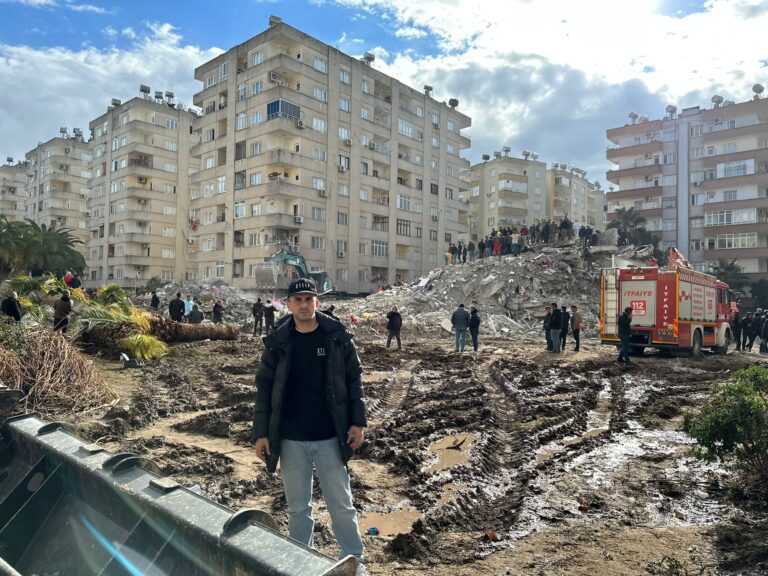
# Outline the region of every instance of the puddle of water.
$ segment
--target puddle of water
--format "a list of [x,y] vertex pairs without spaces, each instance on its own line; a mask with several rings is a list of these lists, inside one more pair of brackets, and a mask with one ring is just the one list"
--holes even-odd
[[444,437],[430,446],[429,450],[438,455],[438,461],[430,466],[427,470],[434,471],[439,471],[447,469],[460,464],[467,464],[469,461],[469,454],[471,446],[476,439],[475,434],[469,433],[464,434],[452,435]]
[[361,531],[364,534],[370,528],[374,527],[379,529],[381,535],[390,536],[394,536],[398,534],[410,532],[412,524],[421,517],[421,513],[415,510],[400,510],[387,513],[364,513],[359,517],[358,521]]
[[440,499],[436,502],[436,506],[440,507],[454,500],[457,496],[459,491],[463,490],[467,488],[467,484],[459,482],[450,482],[443,485],[443,494]]

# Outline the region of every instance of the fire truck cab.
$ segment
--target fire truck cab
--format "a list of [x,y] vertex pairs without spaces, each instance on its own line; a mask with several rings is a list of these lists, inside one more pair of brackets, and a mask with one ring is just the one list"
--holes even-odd
[[731,307],[731,293],[728,286],[713,276],[691,269],[672,265],[666,268],[629,266],[603,269],[601,278],[600,338],[603,344],[617,345],[620,341],[618,333],[618,318],[627,306],[633,309],[631,340],[633,351],[641,352],[647,347],[662,349],[685,349],[698,356],[704,347],[725,355],[732,340],[730,325]]

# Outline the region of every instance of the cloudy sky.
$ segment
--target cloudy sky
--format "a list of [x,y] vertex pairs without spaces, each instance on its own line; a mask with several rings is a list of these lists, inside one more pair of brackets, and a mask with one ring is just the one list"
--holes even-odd
[[355,57],[369,50],[377,55],[375,67],[419,89],[425,84],[433,85],[436,99],[459,98],[459,109],[474,118],[469,134],[474,145],[466,156],[473,162],[507,144],[518,157],[523,149],[536,150],[544,161],[572,163],[590,171],[589,177],[605,183],[605,129],[625,124],[630,110],[651,118],[663,117],[665,106],[708,106],[713,93],[738,102],[751,98],[751,86],[758,81],[768,86],[768,0],[305,0],[289,1],[267,0],[161,1],[0,0],[0,155],[22,158],[25,151],[56,135],[60,126],[87,128],[89,120],[104,112],[111,97],[126,99],[137,95],[139,83],[149,84],[153,90],[173,90],[180,101],[189,104],[200,85],[192,78],[195,66],[264,30],[270,14]]

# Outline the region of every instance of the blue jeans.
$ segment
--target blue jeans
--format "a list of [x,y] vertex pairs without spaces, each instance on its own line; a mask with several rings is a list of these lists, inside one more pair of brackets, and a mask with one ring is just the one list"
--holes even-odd
[[552,350],[553,346],[553,342],[550,333],[549,329],[545,329],[544,331],[545,337],[547,344],[547,350]]
[[455,331],[455,347],[456,351],[463,351],[466,343],[466,336],[467,328],[460,328],[462,329],[457,328]]
[[561,329],[550,329],[550,337],[552,341],[552,351],[557,352],[561,352],[561,346],[560,348],[561,342],[560,335]]
[[357,519],[357,512],[353,505],[348,473],[341,456],[338,441],[336,437],[327,440],[308,442],[281,439],[280,458],[281,476],[285,491],[289,512],[289,537],[313,548],[314,521],[312,513],[313,462],[315,467],[324,499],[331,517],[333,531],[340,549],[339,558],[343,558],[349,555],[355,556],[359,562],[363,562],[363,545]]

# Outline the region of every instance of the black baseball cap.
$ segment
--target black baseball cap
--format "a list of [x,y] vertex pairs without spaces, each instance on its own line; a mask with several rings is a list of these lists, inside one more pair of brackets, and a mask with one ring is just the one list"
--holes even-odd
[[288,290],[288,296],[304,293],[312,294],[317,295],[316,287],[314,281],[310,279],[303,278],[292,281],[289,285]]

